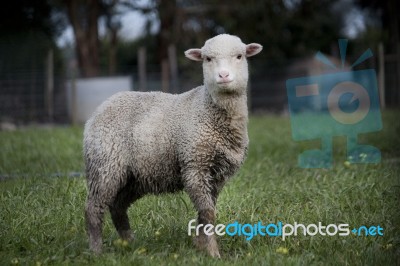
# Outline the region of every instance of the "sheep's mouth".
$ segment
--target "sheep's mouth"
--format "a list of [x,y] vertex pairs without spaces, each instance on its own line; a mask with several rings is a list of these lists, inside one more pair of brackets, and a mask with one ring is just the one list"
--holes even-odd
[[234,80],[223,80],[221,81],[217,81],[217,84],[222,85],[228,84],[232,82]]

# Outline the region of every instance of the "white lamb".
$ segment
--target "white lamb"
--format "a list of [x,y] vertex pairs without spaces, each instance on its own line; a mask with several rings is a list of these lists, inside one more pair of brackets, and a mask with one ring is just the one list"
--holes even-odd
[[[185,52],[187,58],[197,61],[203,61],[204,85],[182,94],[176,95],[158,92],[123,92],[116,94],[100,105],[91,118],[87,121],[84,132],[84,152],[88,190],[85,215],[91,250],[97,253],[101,252],[102,242],[102,225],[104,213],[108,207],[111,213],[112,220],[121,238],[129,240],[133,238],[127,214],[127,210],[131,203],[149,193],[155,194],[185,190],[198,212],[198,224],[215,224],[215,209],[217,198],[224,184],[239,168],[245,159],[248,143],[247,127],[248,117],[246,89],[248,80],[248,67],[246,58],[254,55],[262,51],[262,46],[254,43],[246,45],[236,36],[222,34],[206,41],[202,49],[190,49]],[[194,240],[197,247],[208,252],[212,257],[220,257],[215,235],[208,236],[203,232]]]

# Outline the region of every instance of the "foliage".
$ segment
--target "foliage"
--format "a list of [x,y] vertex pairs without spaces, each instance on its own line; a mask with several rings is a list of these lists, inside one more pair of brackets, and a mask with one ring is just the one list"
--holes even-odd
[[49,1],[31,0],[20,0],[18,1],[13,1],[3,6],[0,10],[0,31],[3,35],[8,34],[12,34],[20,32],[28,33],[34,31],[34,32],[39,31],[48,37],[57,37],[64,29],[65,25],[65,21],[60,13],[60,10],[56,9]]
[[0,9],[0,76],[6,74],[13,74],[22,70],[26,70],[30,67],[30,71],[35,71],[42,70],[49,49],[55,50],[56,71],[62,68],[61,55],[55,44],[55,38],[60,35],[65,28],[66,24],[59,9],[53,6],[47,1],[34,1],[13,1],[6,5]]
[[[380,1],[378,0],[355,0],[355,3],[362,8],[365,14],[369,14],[368,26],[373,29],[371,33],[373,37],[378,30],[384,38],[381,37],[380,41],[384,41],[386,48],[389,53],[394,53],[399,52],[400,36],[400,21],[397,16],[400,6],[399,1],[395,0]],[[375,18],[379,21],[374,21]],[[367,34],[370,29],[367,29]]]
[[[157,40],[155,35],[147,35],[133,41],[122,41],[117,43],[117,48],[116,59],[118,63],[116,67],[116,72],[120,74],[129,74],[137,72],[138,50],[140,47],[145,46],[147,51],[146,54],[147,67],[147,71],[151,71],[156,65],[158,68],[158,55],[153,51],[157,50]],[[108,53],[110,46],[109,42],[105,39],[101,39],[101,49],[100,66],[102,70],[106,70],[109,62]]]
[[333,7],[335,3],[327,0],[320,1],[316,0],[298,1],[278,1],[274,0],[254,1],[250,1],[236,0],[234,5],[229,1],[224,1],[222,5],[220,1],[209,1],[211,5],[216,5],[217,8],[210,9],[210,13],[207,15],[208,19],[216,18],[211,29],[213,34],[223,31],[227,32],[231,32],[240,36],[248,42],[256,41],[264,45],[266,49],[260,56],[270,61],[277,62],[290,58],[302,56],[312,53],[324,47],[330,47],[331,43],[337,40],[340,30],[343,25],[343,15],[334,11]]

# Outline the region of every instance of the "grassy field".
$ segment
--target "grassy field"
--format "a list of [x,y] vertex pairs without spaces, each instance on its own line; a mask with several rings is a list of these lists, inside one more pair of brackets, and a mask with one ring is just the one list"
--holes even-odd
[[129,214],[136,237],[135,241],[126,245],[120,241],[107,213],[104,230],[104,253],[97,257],[89,253],[83,214],[86,190],[84,177],[76,174],[84,171],[81,149],[82,128],[28,128],[13,132],[0,132],[0,265],[20,264],[25,265],[142,265],[175,265],[179,264],[230,265],[400,265],[400,111],[388,111],[383,114],[384,128],[381,132],[361,135],[361,142],[374,145],[382,151],[382,163],[375,165],[347,165],[345,157],[345,138],[334,138],[334,150],[335,164],[332,169],[301,169],[297,167],[297,155],[303,150],[316,146],[316,142],[295,142],[291,140],[289,118],[273,116],[252,117],[249,124],[250,143],[249,156],[241,170],[224,189],[218,201],[217,223],[227,224],[236,221],[241,223],[274,222],[312,224],[335,224],[346,223],[353,227],[378,225],[384,228],[384,236],[357,236],[351,233],[347,236],[292,236],[283,241],[281,237],[256,236],[250,241],[246,241],[244,236],[222,236],[218,238],[222,256],[220,260],[210,258],[195,250],[187,233],[188,221],[197,217],[188,198],[185,194],[144,197],[129,209]]

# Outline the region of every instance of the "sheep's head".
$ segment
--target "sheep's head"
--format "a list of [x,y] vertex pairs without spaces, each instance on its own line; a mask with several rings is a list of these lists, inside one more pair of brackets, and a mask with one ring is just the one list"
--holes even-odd
[[192,60],[199,61],[203,61],[204,83],[210,92],[212,96],[216,96],[220,94],[238,94],[240,95],[246,93],[248,78],[248,68],[246,58],[257,54],[262,50],[262,46],[256,43],[245,44],[236,36],[225,34],[221,34],[206,41],[204,46],[200,49],[190,49],[185,52],[186,57]]

